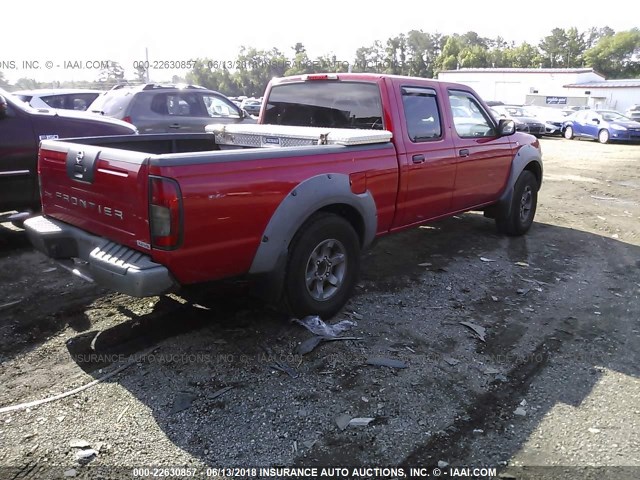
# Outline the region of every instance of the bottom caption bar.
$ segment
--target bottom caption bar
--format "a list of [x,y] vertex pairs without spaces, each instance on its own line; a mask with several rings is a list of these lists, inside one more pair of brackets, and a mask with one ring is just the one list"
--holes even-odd
[[457,466],[438,467],[412,466],[386,467],[377,466],[341,467],[332,466],[324,467],[273,467],[151,466],[128,467],[95,465],[87,465],[71,467],[56,467],[32,464],[21,467],[0,467],[0,479],[41,480],[83,479],[118,480],[155,478],[204,479],[235,480],[240,479],[342,479],[379,480],[460,478],[480,480],[492,479],[523,480],[640,480],[640,466],[614,467],[545,466],[523,467],[503,466],[499,467]]

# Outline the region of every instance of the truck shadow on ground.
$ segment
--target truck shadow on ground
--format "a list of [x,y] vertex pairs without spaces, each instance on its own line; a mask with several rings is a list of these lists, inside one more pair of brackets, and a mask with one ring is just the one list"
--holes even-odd
[[[459,275],[459,264],[491,254],[495,272],[478,276],[478,283],[498,278],[498,256],[511,263],[536,256],[539,265],[534,282],[547,288],[537,302],[556,306],[568,287],[567,308],[548,312],[520,312],[524,322],[506,320],[492,330],[485,343],[462,339],[481,357],[508,355],[530,342],[529,355],[516,354],[504,364],[505,379],[489,382],[483,389],[467,388],[459,382],[466,377],[436,365],[437,377],[424,392],[424,374],[417,367],[372,374],[363,373],[361,357],[366,343],[354,342],[304,356],[295,355],[295,347],[309,334],[283,316],[240,297],[214,300],[202,295],[185,304],[165,299],[150,316],[138,318],[101,332],[92,348],[97,331],[76,337],[67,345],[76,360],[88,352],[132,353],[162,342],[151,360],[140,359],[144,375],[134,369],[113,379],[148,408],[164,435],[180,448],[211,466],[285,465],[316,466],[339,465],[433,465],[443,458],[452,464],[472,465],[479,461],[507,460],[519,451],[548,412],[558,403],[580,406],[607,369],[634,377],[640,376],[637,343],[627,342],[639,313],[637,297],[639,247],[586,232],[537,223],[527,238],[504,238],[496,234],[490,221],[469,213],[422,229],[415,229],[381,240],[366,257],[357,299],[390,291],[400,294],[408,289],[420,289],[427,259],[430,271]],[[384,403],[404,406],[395,411],[410,411],[411,418],[426,418],[425,427],[402,422],[412,434],[404,435],[394,429],[394,413],[387,410],[366,429],[338,430],[334,418],[380,386],[371,383],[374,376],[389,384]],[[548,397],[515,432],[509,431],[514,409],[536,380],[548,383]],[[480,318],[504,317],[494,303],[474,300],[465,306],[467,313]],[[495,294],[505,298],[522,275],[506,272],[497,284]],[[508,443],[473,432],[509,432]],[[589,315],[594,293],[602,297],[599,316]],[[358,326],[375,338],[378,326],[363,319]],[[558,378],[556,365],[566,363],[572,374]],[[78,361],[78,365],[90,373],[101,364]],[[458,410],[450,415],[450,400],[453,394]],[[570,287],[573,281],[587,283],[584,289]],[[484,441],[484,457],[474,448]],[[577,357],[590,344],[590,355]],[[342,347],[347,353],[329,355]],[[417,394],[421,401],[410,403]],[[447,423],[438,423],[439,414]]]
[[24,230],[7,227],[0,225],[0,258],[5,257],[19,251],[26,250],[32,248]]

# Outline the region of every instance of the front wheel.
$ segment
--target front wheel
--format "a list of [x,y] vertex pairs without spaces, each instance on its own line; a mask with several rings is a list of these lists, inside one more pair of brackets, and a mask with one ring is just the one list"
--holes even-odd
[[608,143],[610,139],[610,135],[608,130],[604,129],[603,129],[599,131],[598,136],[598,141],[603,144],[604,144]]
[[567,126],[564,131],[564,138],[570,140],[574,138],[574,135],[573,130],[571,126]]
[[318,315],[325,319],[330,318],[338,312],[348,300],[355,286],[360,266],[360,244],[358,236],[350,223],[338,215],[322,212],[311,217],[300,229],[291,243],[285,281],[285,296],[288,309],[295,316],[301,318],[308,315]]
[[499,231],[511,236],[517,236],[525,234],[531,227],[535,215],[537,204],[538,182],[535,176],[531,171],[526,170],[521,173],[515,184],[514,189],[511,206],[508,212],[503,212],[496,217],[496,224]]

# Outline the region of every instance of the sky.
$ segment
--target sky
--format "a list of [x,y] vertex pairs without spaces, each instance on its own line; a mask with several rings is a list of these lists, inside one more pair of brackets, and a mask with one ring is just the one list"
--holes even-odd
[[[431,33],[452,34],[473,31],[484,37],[502,37],[507,41],[537,43],[555,27],[567,28],[575,26],[582,32],[593,26],[608,26],[617,31],[638,27],[637,10],[636,0],[618,0],[615,8],[588,8],[589,3],[579,7],[576,2],[542,1],[532,3],[520,0],[485,2],[474,0],[453,0],[449,2],[411,1],[398,0],[394,2],[327,0],[321,2],[281,0],[224,2],[204,1],[176,2],[169,0],[112,0],[96,3],[71,0],[47,1],[33,0],[26,14],[23,5],[14,0],[2,4],[2,40],[0,44],[0,70],[11,83],[21,77],[33,78],[39,81],[66,80],[95,80],[104,61],[117,61],[124,67],[128,77],[133,78],[134,62],[144,61],[146,48],[152,65],[159,61],[182,62],[205,57],[220,61],[234,61],[241,46],[251,46],[261,49],[278,48],[288,56],[293,56],[292,46],[299,42],[303,43],[310,57],[334,53],[339,61],[352,61],[357,48],[415,29]],[[152,80],[169,81],[174,74],[184,74],[185,70],[159,68],[151,71]]]

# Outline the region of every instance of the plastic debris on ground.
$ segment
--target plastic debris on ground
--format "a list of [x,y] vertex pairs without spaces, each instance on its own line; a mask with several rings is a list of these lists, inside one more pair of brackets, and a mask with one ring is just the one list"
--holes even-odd
[[450,357],[446,356],[442,358],[445,362],[452,366],[455,366],[461,362],[457,359]]
[[341,431],[345,430],[349,424],[352,418],[350,415],[346,414],[342,414],[335,419],[336,424]]
[[80,439],[74,439],[70,440],[69,445],[72,448],[86,448],[90,447],[90,445],[87,441]]
[[76,451],[75,455],[75,459],[80,462],[81,461],[85,461],[91,459],[99,454],[98,453],[97,451],[93,449],[82,449],[84,450],[80,450]]
[[344,320],[334,325],[327,324],[318,316],[307,316],[301,320],[294,318],[293,321],[303,326],[316,335],[324,337],[336,337],[345,331],[357,325],[356,321]]
[[462,325],[470,329],[475,332],[479,339],[483,342],[485,342],[486,329],[484,327],[474,324],[470,322],[458,322]]
[[375,418],[365,417],[356,417],[358,418],[354,418],[349,421],[348,426],[368,426],[374,419]]

